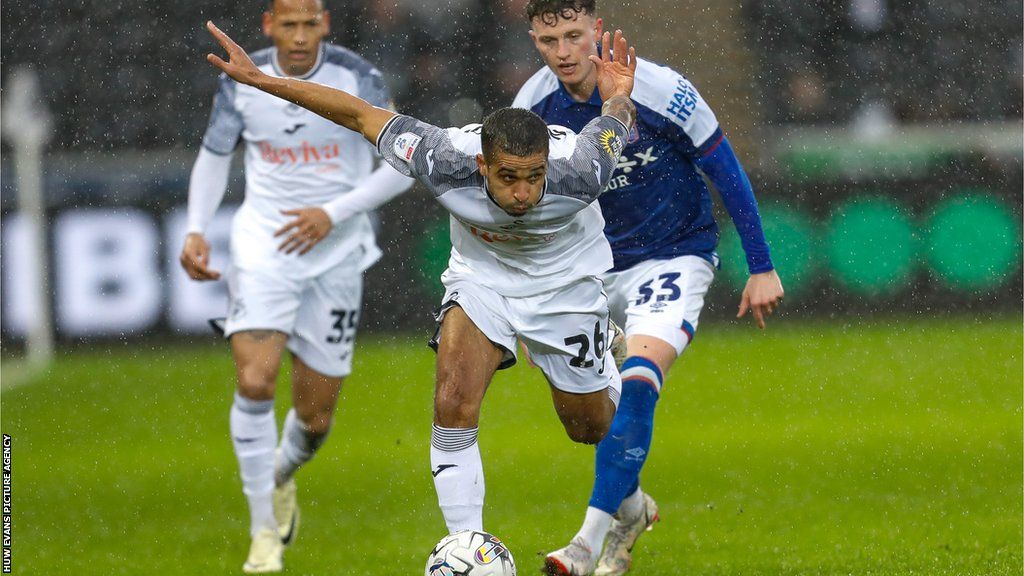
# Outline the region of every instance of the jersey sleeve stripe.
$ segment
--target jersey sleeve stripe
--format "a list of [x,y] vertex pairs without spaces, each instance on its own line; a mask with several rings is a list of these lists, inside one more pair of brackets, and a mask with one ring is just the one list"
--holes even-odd
[[396,114],[383,126],[375,141],[375,147],[379,155],[382,153],[380,146],[382,139],[392,126],[398,119],[403,117],[404,115]]
[[723,131],[719,128],[707,139],[704,145],[703,145],[698,149],[701,156],[708,156],[716,150],[723,141],[725,136]]

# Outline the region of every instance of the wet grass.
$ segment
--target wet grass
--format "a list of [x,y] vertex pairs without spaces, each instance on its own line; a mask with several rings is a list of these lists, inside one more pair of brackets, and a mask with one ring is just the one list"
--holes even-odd
[[[1006,575],[1022,573],[1022,332],[1020,317],[992,320],[950,319],[798,324],[775,322],[771,331],[706,326],[686,356],[672,371],[659,407],[654,445],[642,483],[661,505],[663,521],[640,541],[633,573],[661,575]],[[118,346],[65,353],[51,369],[2,392],[2,431],[13,436],[13,562],[16,574],[236,574],[247,551],[247,517],[227,430],[233,370],[225,347],[212,345],[189,347]],[[421,575],[426,554],[444,530],[428,468],[433,356],[418,338],[363,339],[342,399],[336,427],[321,455],[299,474],[304,524],[286,558],[286,574]],[[496,377],[485,403],[480,439],[487,476],[486,525],[513,548],[521,574],[537,573],[542,552],[562,545],[576,530],[589,495],[593,449],[571,444],[558,424],[540,374],[519,366]],[[283,379],[276,412],[285,415],[287,383]]]

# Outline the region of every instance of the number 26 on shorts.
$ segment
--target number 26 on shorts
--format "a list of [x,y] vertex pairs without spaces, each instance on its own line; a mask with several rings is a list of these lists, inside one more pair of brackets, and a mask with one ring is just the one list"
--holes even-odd
[[[568,346],[580,345],[577,355],[569,360],[570,366],[577,368],[589,368],[593,366],[595,362],[593,359],[587,359],[590,349],[590,337],[584,333],[565,338],[563,342]],[[600,321],[595,322],[593,337],[595,356],[601,359],[601,367],[598,373],[603,374],[605,367],[605,356],[606,340],[605,331],[601,329]]]

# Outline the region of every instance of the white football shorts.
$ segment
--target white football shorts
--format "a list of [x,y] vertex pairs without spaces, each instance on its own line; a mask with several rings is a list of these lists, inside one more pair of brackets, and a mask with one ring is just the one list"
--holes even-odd
[[623,271],[606,273],[602,277],[608,297],[612,319],[623,328],[627,336],[646,335],[660,339],[674,347],[679,356],[694,338],[706,294],[714,278],[715,268],[710,262],[697,256],[687,255],[668,260],[650,260]]
[[354,344],[361,306],[362,286],[362,275],[358,268],[343,266],[329,269],[321,275],[305,279],[292,277],[270,270],[262,272],[231,265],[226,273],[229,296],[229,310],[225,325],[225,336],[248,330],[273,330],[288,334],[287,348],[314,370],[330,377],[343,377],[350,374]]
[[[616,397],[621,391],[621,380],[609,347],[610,342],[608,301],[599,279],[592,277],[583,278],[558,289],[527,297],[505,297],[464,277],[460,277],[448,271],[442,276],[446,291],[436,318],[440,325],[445,313],[453,306],[459,306],[489,340],[505,352],[499,370],[513,366],[517,359],[517,340],[522,341],[528,350],[530,358],[543,372],[552,385],[562,391],[577,394],[590,393],[612,387]],[[430,343],[436,351],[441,328]]]

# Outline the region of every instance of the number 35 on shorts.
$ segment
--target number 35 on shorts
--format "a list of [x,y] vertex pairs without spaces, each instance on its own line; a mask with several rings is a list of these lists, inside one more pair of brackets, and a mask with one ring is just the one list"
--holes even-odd
[[335,345],[340,345],[342,349],[341,354],[343,359],[351,353],[358,323],[359,310],[331,309],[330,311],[332,324],[331,329],[328,333],[325,339],[328,344]]

